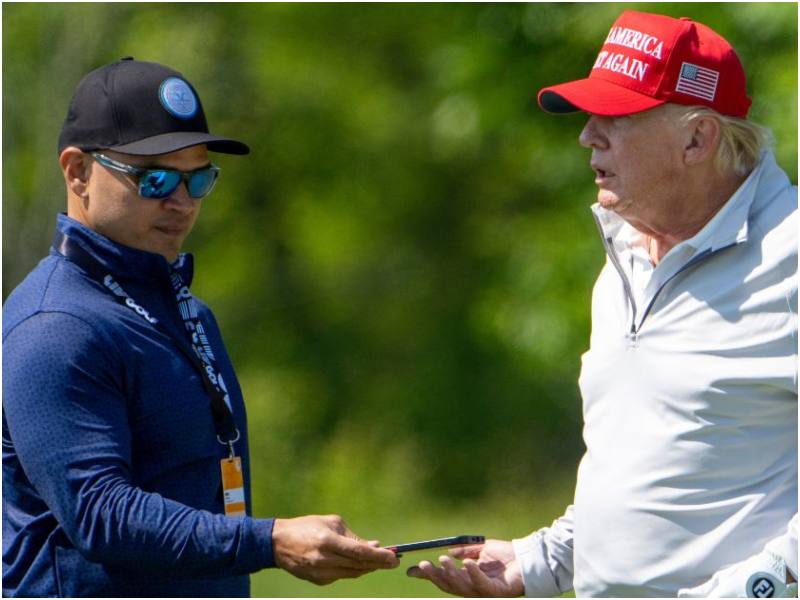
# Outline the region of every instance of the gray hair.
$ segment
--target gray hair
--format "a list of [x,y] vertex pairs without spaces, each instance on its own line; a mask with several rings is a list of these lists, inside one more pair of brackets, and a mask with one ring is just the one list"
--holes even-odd
[[702,106],[687,106],[675,104],[668,104],[671,114],[684,123],[703,117],[710,117],[716,119],[720,125],[720,139],[715,158],[715,165],[718,171],[723,174],[731,172],[742,177],[748,175],[759,162],[761,151],[774,146],[774,137],[770,129],[745,119],[723,115],[710,108]]

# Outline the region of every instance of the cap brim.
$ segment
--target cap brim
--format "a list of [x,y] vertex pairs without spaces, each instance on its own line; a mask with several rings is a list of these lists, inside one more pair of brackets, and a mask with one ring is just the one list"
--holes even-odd
[[210,151],[229,154],[244,155],[249,154],[250,150],[246,144],[233,139],[216,136],[202,132],[171,132],[147,138],[126,144],[110,147],[108,149],[128,154],[148,156],[173,152],[197,145],[205,144]]
[[544,88],[538,93],[538,103],[543,110],[552,113],[568,113],[580,111],[601,116],[622,116],[644,111],[655,107],[664,104],[665,100],[658,100],[599,78],[586,78]]

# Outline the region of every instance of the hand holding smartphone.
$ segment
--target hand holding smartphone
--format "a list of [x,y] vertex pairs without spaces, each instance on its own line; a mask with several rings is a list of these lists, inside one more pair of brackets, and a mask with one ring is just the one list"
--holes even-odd
[[423,550],[433,548],[477,544],[481,544],[485,542],[485,536],[469,535],[455,536],[417,542],[387,546],[385,548],[394,552],[397,556],[401,556],[401,553],[405,552]]

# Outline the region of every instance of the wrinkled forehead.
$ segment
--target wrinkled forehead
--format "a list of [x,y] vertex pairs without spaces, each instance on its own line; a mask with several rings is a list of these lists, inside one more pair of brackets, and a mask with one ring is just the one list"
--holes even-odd
[[611,136],[618,134],[623,135],[625,139],[639,139],[650,140],[641,151],[646,153],[649,148],[655,149],[671,143],[678,139],[675,134],[684,128],[689,126],[687,121],[681,118],[685,112],[684,108],[677,105],[662,105],[649,110],[623,116],[610,116],[590,115],[587,125],[590,129],[594,129]]

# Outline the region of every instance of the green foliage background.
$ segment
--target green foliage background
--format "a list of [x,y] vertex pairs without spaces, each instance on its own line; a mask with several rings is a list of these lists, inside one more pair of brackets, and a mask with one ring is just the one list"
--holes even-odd
[[[7,4],[3,6],[3,298],[47,252],[56,213],[65,206],[55,142],[73,89],[85,72],[123,56],[166,63],[183,72],[199,91],[213,131],[246,140],[252,147],[251,157],[217,156],[223,175],[187,244],[198,260],[194,291],[215,308],[248,402],[254,477],[254,513],[259,516],[341,512],[358,534],[390,543],[465,532],[509,539],[550,523],[569,501],[582,446],[577,375],[588,342],[590,290],[604,257],[588,209],[595,196],[587,151],[576,144],[584,116],[549,116],[536,109],[535,93],[542,86],[585,76],[613,20],[625,8],[689,16],[711,26],[734,43],[748,74],[753,119],[775,130],[778,160],[797,181],[797,5],[792,3],[612,4]],[[396,571],[317,588],[281,573],[263,572],[254,577],[254,596],[431,596],[435,589]]]

